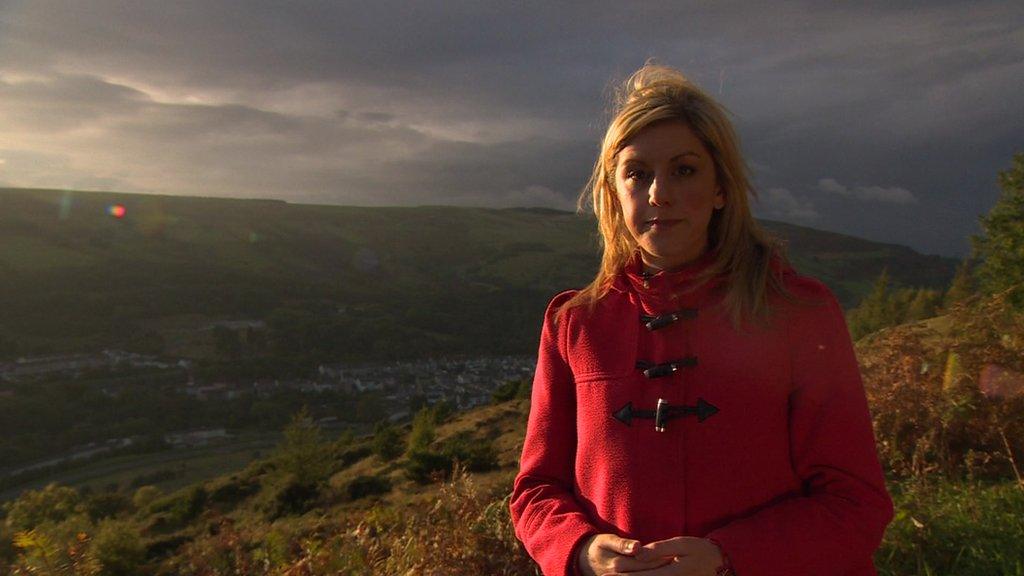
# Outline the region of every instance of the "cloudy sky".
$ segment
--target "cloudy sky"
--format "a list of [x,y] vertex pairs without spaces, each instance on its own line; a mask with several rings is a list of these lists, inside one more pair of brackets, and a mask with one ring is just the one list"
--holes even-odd
[[998,197],[996,175],[1024,145],[1024,4],[1017,2],[852,3],[844,8],[825,3],[635,2],[544,3],[494,2],[141,2],[0,0],[0,186],[45,187],[211,196],[262,197],[317,204],[527,206],[571,207],[591,167],[607,117],[611,87],[651,57],[684,71],[731,109],[760,195],[755,215],[912,247],[922,252],[962,257],[969,251],[968,237]]

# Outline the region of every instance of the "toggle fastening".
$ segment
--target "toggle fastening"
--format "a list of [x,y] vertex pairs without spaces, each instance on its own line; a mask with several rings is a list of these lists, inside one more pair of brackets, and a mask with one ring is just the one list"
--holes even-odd
[[684,367],[691,367],[697,365],[697,356],[690,356],[675,361],[659,364],[655,364],[644,361],[637,361],[636,368],[643,371],[644,375],[648,378],[656,378],[669,375]]
[[674,312],[658,316],[640,315],[640,322],[644,324],[649,331],[653,331],[669,325],[680,319],[692,319],[697,317],[697,308],[685,308]]
[[645,419],[653,419],[655,430],[664,433],[667,422],[671,419],[693,415],[697,417],[698,422],[702,422],[719,411],[717,407],[707,402],[702,398],[698,398],[696,406],[676,405],[670,405],[663,399],[659,398],[655,410],[640,410],[634,409],[631,401],[611,415],[616,419],[631,427],[631,422],[634,418]]

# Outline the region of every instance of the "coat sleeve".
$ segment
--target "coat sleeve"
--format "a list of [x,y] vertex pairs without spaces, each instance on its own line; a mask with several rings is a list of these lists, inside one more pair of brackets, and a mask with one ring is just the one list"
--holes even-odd
[[830,291],[819,283],[825,304],[802,311],[788,329],[793,376],[789,404],[791,466],[802,482],[802,494],[779,502],[710,532],[707,536],[720,542],[738,576],[800,575],[866,573],[894,511],[879,462],[865,391],[842,309]]
[[510,509],[516,535],[523,543],[528,553],[537,563],[545,576],[563,576],[576,574],[574,551],[583,538],[599,532],[579,505],[573,493],[576,444],[576,400],[574,380],[567,359],[564,343],[554,322],[554,316],[558,306],[566,301],[571,293],[562,293],[551,302],[545,314],[531,398],[531,406],[518,475],[515,479],[510,502]]

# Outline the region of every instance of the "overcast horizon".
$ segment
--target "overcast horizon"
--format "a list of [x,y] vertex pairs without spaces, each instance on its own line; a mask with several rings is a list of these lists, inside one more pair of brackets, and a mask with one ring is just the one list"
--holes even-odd
[[980,2],[935,2],[911,8],[869,5],[642,2],[563,5],[429,2],[328,3],[202,2],[119,4],[0,0],[0,186],[58,188],[183,195],[281,199],[298,203],[360,205],[543,206],[570,210],[588,177],[608,115],[610,90],[649,58],[681,69],[731,110],[759,195],[755,216],[912,247],[922,253],[962,257],[971,249],[968,239],[998,197],[997,172],[1009,168],[1014,152],[1024,152],[1024,5]]

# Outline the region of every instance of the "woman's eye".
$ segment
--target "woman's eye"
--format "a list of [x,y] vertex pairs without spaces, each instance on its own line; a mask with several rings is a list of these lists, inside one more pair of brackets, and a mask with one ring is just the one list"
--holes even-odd
[[627,180],[631,180],[642,181],[646,180],[647,176],[646,172],[639,170],[635,169],[627,170],[625,175]]
[[694,169],[688,166],[679,166],[677,169],[677,174],[684,175],[688,175],[693,173]]

